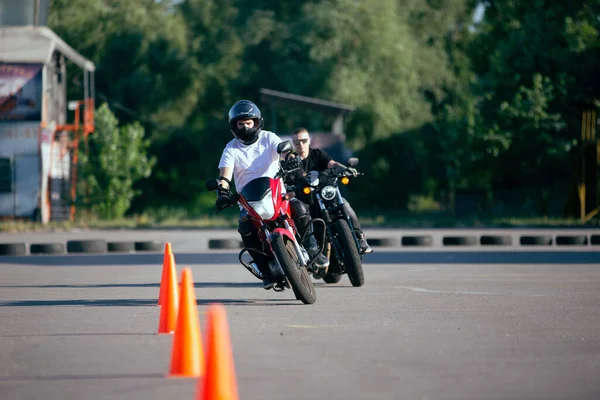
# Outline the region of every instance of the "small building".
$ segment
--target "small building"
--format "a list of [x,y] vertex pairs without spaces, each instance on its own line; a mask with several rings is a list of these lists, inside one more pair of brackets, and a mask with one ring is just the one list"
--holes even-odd
[[[12,21],[1,19],[0,34],[0,219],[22,218],[43,221],[72,219],[74,214],[77,154],[79,139],[94,131],[94,64],[78,53],[48,27],[34,25],[19,25],[23,13],[9,7],[4,0],[1,5],[18,17],[15,26],[5,26]],[[81,77],[82,100],[67,102],[67,63],[72,63]],[[45,10],[35,9],[36,17],[47,15],[47,1]],[[74,112],[73,121],[68,124],[67,107]],[[11,2],[17,8],[30,2]]]

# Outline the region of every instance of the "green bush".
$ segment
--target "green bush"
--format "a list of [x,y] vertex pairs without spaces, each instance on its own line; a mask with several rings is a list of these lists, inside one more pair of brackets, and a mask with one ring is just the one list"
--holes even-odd
[[144,139],[144,128],[137,122],[119,128],[119,122],[105,102],[97,110],[95,120],[95,132],[88,137],[87,143],[83,143],[80,149],[80,178],[78,184],[79,201],[80,207],[97,217],[105,219],[113,219],[123,217],[130,206],[132,200],[139,192],[132,187],[138,180],[149,177],[156,160],[147,156],[149,142]]

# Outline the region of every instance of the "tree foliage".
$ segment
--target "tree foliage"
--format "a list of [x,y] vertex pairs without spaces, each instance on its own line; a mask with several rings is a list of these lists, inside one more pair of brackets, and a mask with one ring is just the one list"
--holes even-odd
[[137,122],[119,127],[117,119],[105,103],[98,108],[95,119],[96,129],[81,150],[81,155],[79,163],[82,178],[79,188],[79,196],[84,199],[83,206],[89,209],[94,215],[107,219],[122,217],[129,208],[134,197],[138,193],[133,187],[135,182],[150,175],[155,159],[147,157],[148,140],[144,139],[144,128]]
[[[98,98],[107,101],[121,122],[140,121],[152,142],[148,152],[158,160],[150,178],[135,185],[141,192],[133,204],[134,209],[167,204],[192,208],[201,202],[204,181],[217,173],[218,158],[225,143],[232,137],[225,116],[231,104],[243,97],[261,104],[268,128],[276,123],[280,134],[286,134],[298,124],[313,130],[327,130],[333,118],[305,110],[281,108],[276,116],[259,100],[260,87],[350,104],[357,107],[346,123],[347,144],[362,158],[361,168],[371,175],[364,183],[365,190],[350,199],[359,207],[373,204],[364,196],[401,178],[406,184],[388,189],[397,201],[378,204],[387,208],[403,208],[411,194],[426,194],[448,203],[456,189],[474,187],[493,190],[546,186],[550,180],[568,180],[572,175],[573,158],[577,150],[581,111],[599,105],[600,81],[596,77],[600,66],[599,35],[600,0],[574,0],[566,3],[547,0],[379,0],[363,3],[351,0],[319,0],[300,3],[287,0],[130,0],[52,0],[49,26],[97,66],[96,83]],[[482,20],[473,21],[475,8],[486,7]],[[75,71],[70,82],[80,82]]]

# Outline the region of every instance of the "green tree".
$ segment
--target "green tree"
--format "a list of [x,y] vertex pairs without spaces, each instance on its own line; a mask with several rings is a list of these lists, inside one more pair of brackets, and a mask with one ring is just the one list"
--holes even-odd
[[147,157],[148,140],[144,139],[144,129],[138,122],[119,127],[119,122],[105,102],[97,109],[95,122],[96,130],[88,138],[87,146],[80,150],[81,157],[79,162],[81,178],[78,187],[79,197],[84,199],[83,205],[99,218],[110,219],[121,217],[125,214],[137,192],[133,186],[138,180],[149,177],[156,159]]
[[484,20],[477,28],[476,39],[472,41],[470,51],[473,67],[479,78],[478,91],[482,94],[476,108],[479,115],[477,130],[487,143],[486,164],[493,173],[493,182],[496,187],[524,188],[529,187],[546,187],[553,181],[567,181],[571,179],[574,153],[580,132],[581,114],[583,110],[594,106],[600,92],[600,81],[595,77],[600,66],[600,21],[598,17],[599,0],[560,2],[542,0],[524,1],[485,1],[486,9]]
[[[111,103],[121,121],[141,120],[150,131],[152,136],[165,137],[174,129],[183,125],[187,116],[194,110],[198,95],[203,86],[202,72],[194,58],[188,55],[188,32],[182,17],[174,11],[170,3],[151,0],[133,0],[129,1],[107,0],[51,0],[48,26],[78,51],[96,64],[95,82],[97,98]],[[82,80],[74,68],[70,81],[81,85]]]

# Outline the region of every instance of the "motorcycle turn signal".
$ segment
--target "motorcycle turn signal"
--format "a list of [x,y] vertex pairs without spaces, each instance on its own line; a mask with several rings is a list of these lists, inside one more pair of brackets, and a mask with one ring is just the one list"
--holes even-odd
[[311,188],[307,186],[308,187],[304,187],[302,191],[303,191],[303,193],[307,195],[311,193]]
[[341,178],[341,183],[345,185],[347,185],[350,181],[350,179],[346,176],[345,176]]

